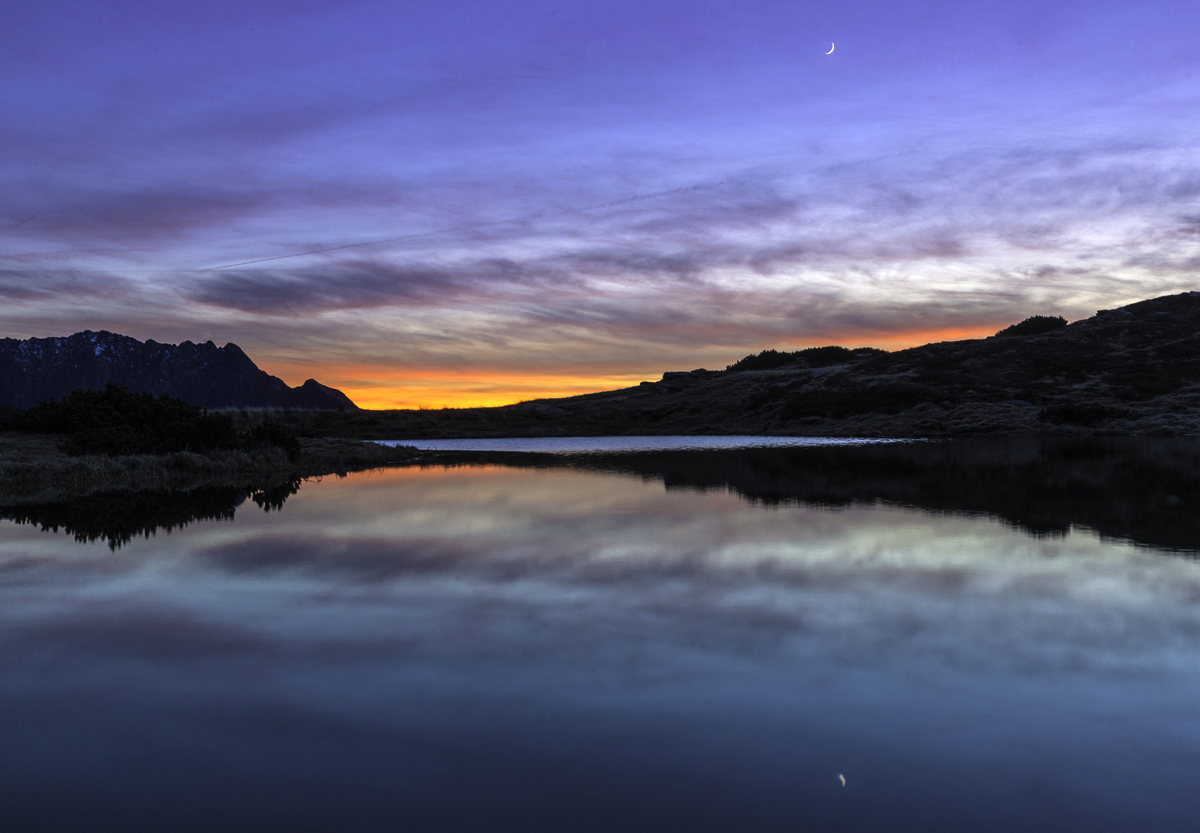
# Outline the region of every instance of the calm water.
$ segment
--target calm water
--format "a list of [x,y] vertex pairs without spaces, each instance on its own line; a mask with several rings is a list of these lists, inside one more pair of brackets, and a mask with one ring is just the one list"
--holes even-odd
[[856,446],[913,442],[908,440],[770,436],[637,436],[443,439],[405,439],[379,442],[384,445],[408,445],[424,450],[553,453],[606,453],[632,451],[698,450],[725,450],[759,448],[791,448]]
[[0,814],[9,830],[174,830],[1195,830],[1200,817],[1200,540],[1189,505],[1200,500],[1194,445],[1064,448],[1028,443],[888,447],[767,449],[590,456],[509,454],[310,482],[235,506],[214,494],[180,499],[171,534],[129,535],[153,525],[127,504],[31,508],[20,523],[0,522]]

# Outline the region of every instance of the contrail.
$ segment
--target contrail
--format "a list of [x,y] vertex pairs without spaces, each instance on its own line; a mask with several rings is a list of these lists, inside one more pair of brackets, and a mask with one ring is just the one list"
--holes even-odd
[[515,218],[490,222],[451,227],[421,233],[321,248],[211,267],[199,271],[216,271],[225,269],[365,247],[420,239],[439,235],[518,223],[634,204],[641,202],[692,192],[717,188],[725,184],[723,180],[719,182],[688,186],[628,197],[623,199],[555,212],[550,215],[540,212]]

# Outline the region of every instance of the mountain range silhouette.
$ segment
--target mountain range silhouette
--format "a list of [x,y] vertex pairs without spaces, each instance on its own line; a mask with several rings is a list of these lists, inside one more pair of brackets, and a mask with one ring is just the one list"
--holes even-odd
[[357,410],[357,406],[340,391],[310,379],[297,387],[289,387],[284,381],[261,370],[237,345],[230,343],[218,348],[211,340],[198,345],[188,340],[177,345],[146,341],[106,331],[84,331],[65,337],[19,339],[0,339],[0,408],[25,409],[42,401],[61,399],[77,389],[102,389],[107,382],[115,382],[135,392],[146,392],[157,396],[168,395],[204,408],[251,407],[298,409]]

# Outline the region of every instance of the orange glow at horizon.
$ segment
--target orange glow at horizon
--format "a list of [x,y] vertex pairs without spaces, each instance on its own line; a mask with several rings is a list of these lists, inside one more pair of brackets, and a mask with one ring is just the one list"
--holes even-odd
[[[351,366],[319,363],[303,364],[293,361],[265,362],[259,367],[295,386],[310,378],[342,391],[361,408],[375,410],[401,409],[491,407],[541,399],[560,398],[636,386],[642,381],[658,380],[664,371],[692,369],[686,360],[674,362],[679,367],[664,367],[644,373],[630,372],[625,368],[593,373],[535,371],[527,373],[476,368],[468,370],[433,366],[394,368],[378,365]],[[934,342],[978,338],[993,334],[997,326],[971,328],[948,328],[892,334],[850,333],[838,338],[790,342],[776,340],[775,349],[797,350],[827,344],[840,344],[851,348],[873,346],[895,351]],[[727,364],[768,347],[749,350],[732,348]]]
[[481,368],[466,372],[438,367],[391,369],[377,366],[359,367],[308,365],[301,367],[291,364],[274,363],[261,365],[264,370],[285,379],[289,385],[298,385],[308,378],[315,378],[323,384],[339,389],[361,408],[386,410],[397,409],[491,407],[538,399],[559,398],[635,386],[642,381],[660,378],[661,374],[609,373],[533,372],[529,373],[493,371]]
[[397,409],[491,407],[532,400],[567,397],[634,386],[649,378],[645,375],[623,376],[612,375],[594,376],[519,374],[499,374],[466,376],[456,375],[430,379],[416,379],[393,386],[386,383],[377,385],[348,382],[344,385],[335,385],[363,409]]
[[[969,328],[955,327],[890,334],[851,334],[829,343],[852,347],[878,347],[895,351],[937,342],[984,338],[993,334],[1011,322]],[[799,349],[815,345],[805,342]]]

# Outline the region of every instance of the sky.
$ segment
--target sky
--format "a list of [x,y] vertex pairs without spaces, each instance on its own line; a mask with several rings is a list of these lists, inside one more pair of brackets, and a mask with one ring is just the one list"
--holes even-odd
[[1200,252],[1200,4],[1185,2],[863,0],[766,2],[512,2],[66,2],[19,0],[6,6],[0,31],[0,337],[27,338],[103,329],[164,342],[236,342],[263,368],[295,385],[313,376],[367,407],[490,405],[627,386],[671,370],[722,367],[753,351],[835,344],[889,348],[988,334],[1035,313],[1076,319],[1145,297],[1196,289]]

